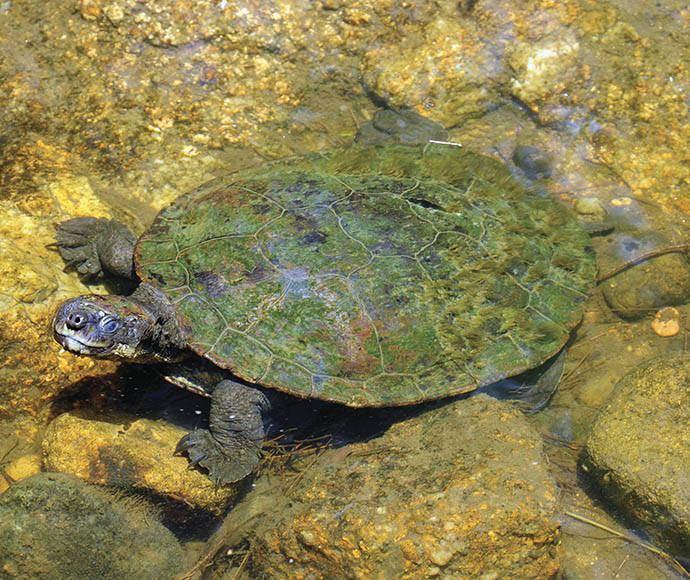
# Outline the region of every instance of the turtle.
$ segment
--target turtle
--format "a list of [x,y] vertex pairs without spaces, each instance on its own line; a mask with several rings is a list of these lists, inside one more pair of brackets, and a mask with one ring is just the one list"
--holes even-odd
[[85,277],[108,273],[137,281],[130,295],[85,295],[68,300],[57,309],[52,325],[55,339],[69,352],[92,357],[159,365],[170,382],[211,398],[209,429],[196,428],[180,440],[176,452],[187,455],[191,466],[201,466],[219,486],[243,479],[258,466],[264,433],[263,416],[269,409],[269,393],[276,391],[360,408],[408,405],[473,391],[542,364],[560,351],[581,319],[583,306],[596,276],[590,239],[564,205],[519,184],[502,161],[444,144],[353,146],[275,161],[219,177],[187,193],[160,211],[151,226],[137,239],[124,224],[107,218],[77,217],[58,224],[55,244],[66,261]]

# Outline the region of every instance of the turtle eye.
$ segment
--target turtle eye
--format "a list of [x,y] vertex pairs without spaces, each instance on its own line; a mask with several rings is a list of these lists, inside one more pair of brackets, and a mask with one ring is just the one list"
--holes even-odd
[[107,333],[113,333],[119,328],[120,324],[118,320],[113,318],[106,318],[101,324],[102,330]]

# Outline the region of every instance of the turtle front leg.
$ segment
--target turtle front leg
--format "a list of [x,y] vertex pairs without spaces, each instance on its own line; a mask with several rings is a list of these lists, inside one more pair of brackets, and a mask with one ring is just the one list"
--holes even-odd
[[117,221],[103,218],[78,217],[57,224],[56,241],[55,245],[68,266],[74,266],[80,276],[88,279],[100,276],[106,271],[118,276],[129,279],[137,279],[134,271],[133,254],[136,238],[125,225]]
[[191,466],[199,465],[207,469],[211,478],[220,486],[241,480],[252,472],[258,466],[264,435],[262,413],[269,408],[268,400],[261,391],[230,380],[223,380],[213,389],[210,413],[210,430],[196,429],[183,437],[177,445],[176,454],[187,453]]

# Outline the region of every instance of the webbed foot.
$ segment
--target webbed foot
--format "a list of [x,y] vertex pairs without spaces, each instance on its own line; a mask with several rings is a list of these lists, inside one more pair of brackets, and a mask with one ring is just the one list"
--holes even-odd
[[83,217],[78,217],[57,224],[56,241],[55,245],[68,266],[75,268],[81,277],[88,279],[103,276],[104,271],[130,279],[135,277],[133,269],[133,250],[136,239],[126,226],[116,221],[103,218]]
[[210,431],[205,429],[196,429],[180,439],[176,449],[176,454],[187,453],[189,460],[190,466],[201,466],[207,470],[211,479],[219,486],[239,481],[251,473],[259,464],[261,443],[253,442],[238,434],[229,442],[227,437],[223,445],[214,438]]
[[223,380],[213,389],[210,416],[210,430],[197,429],[182,438],[177,446],[176,453],[187,453],[191,466],[199,465],[207,469],[211,478],[219,485],[233,483],[249,475],[258,466],[264,435],[262,412],[268,409],[269,405],[265,396],[257,389],[228,380]]

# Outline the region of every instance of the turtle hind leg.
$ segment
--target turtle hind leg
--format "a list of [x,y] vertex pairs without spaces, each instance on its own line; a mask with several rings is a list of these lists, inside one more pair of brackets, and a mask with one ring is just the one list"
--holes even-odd
[[208,470],[210,477],[218,485],[228,484],[241,480],[255,470],[258,465],[264,436],[262,413],[269,408],[268,401],[261,391],[229,380],[223,380],[213,389],[210,416],[210,430],[197,429],[184,436],[177,445],[176,454],[187,453],[191,465],[198,465]]
[[136,238],[126,226],[117,221],[103,218],[79,217],[57,223],[54,248],[56,246],[68,266],[73,266],[81,277],[88,279],[102,276],[105,271],[127,279],[135,279],[133,254]]

